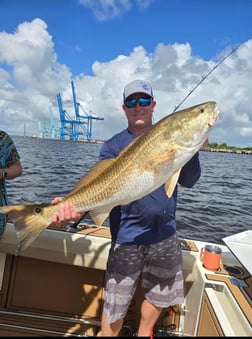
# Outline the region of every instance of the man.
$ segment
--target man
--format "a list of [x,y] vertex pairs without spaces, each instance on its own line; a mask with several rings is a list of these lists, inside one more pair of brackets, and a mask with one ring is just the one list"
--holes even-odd
[[[161,187],[144,197],[124,206],[117,206],[110,212],[110,228],[112,239],[107,265],[105,287],[105,300],[102,318],[101,336],[118,336],[122,327],[124,319],[140,278],[144,296],[144,300],[141,306],[141,317],[137,336],[149,336],[163,308],[183,303],[184,299],[182,264],[182,253],[179,240],[177,239],[175,218],[177,197],[177,186],[171,198],[167,197],[164,186]],[[156,104],[151,85],[143,80],[135,80],[126,85],[123,94],[123,103],[122,108],[126,116],[128,123],[127,129],[121,131],[103,144],[100,151],[100,159],[116,158],[121,150],[125,147],[136,137],[152,128],[153,114]],[[198,153],[191,159],[183,168],[178,181],[183,187],[192,187],[199,179],[201,172]],[[75,219],[80,216],[72,205],[64,203],[53,217],[53,222]]]
[[[22,175],[22,166],[20,162],[20,157],[18,153],[14,143],[10,136],[4,131],[0,131],[0,206],[4,206],[8,204],[8,199],[6,187],[5,182],[6,180],[10,180]],[[0,214],[0,238],[3,233],[6,227],[7,219],[5,214]]]

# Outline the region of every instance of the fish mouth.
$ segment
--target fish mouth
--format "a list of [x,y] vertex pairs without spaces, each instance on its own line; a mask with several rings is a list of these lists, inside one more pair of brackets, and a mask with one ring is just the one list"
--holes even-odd
[[210,121],[208,121],[208,125],[209,127],[213,127],[214,126],[220,112],[219,108],[216,106],[216,108],[214,109],[212,117]]

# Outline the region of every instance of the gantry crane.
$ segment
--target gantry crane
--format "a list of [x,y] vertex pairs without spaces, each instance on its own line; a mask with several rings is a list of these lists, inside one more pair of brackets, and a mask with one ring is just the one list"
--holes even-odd
[[68,136],[70,140],[79,140],[77,139],[76,138],[76,123],[75,119],[72,119],[68,113],[63,108],[62,100],[61,95],[59,92],[57,95],[58,108],[59,110],[61,124],[60,133],[60,139],[64,139]]
[[[92,121],[95,120],[104,120],[104,118],[98,116],[93,114],[93,112],[84,108],[78,101],[77,103],[74,85],[74,83],[75,82],[71,81],[72,90],[73,98],[75,113],[76,121],[79,122],[79,126],[81,126],[81,122],[83,122],[83,118],[86,123],[85,134],[88,141],[91,141],[92,139]],[[86,115],[80,115],[79,113],[79,109],[80,107],[85,114]]]
[[49,106],[50,120],[51,124],[50,126],[48,125],[44,122],[43,126],[42,128],[40,120],[39,122],[39,134],[40,138],[49,138],[54,139],[59,137],[59,133],[60,129],[58,125],[57,127],[56,124],[55,120],[53,116],[52,108],[50,107]]
[[[90,110],[88,115],[88,111],[82,108],[82,106],[76,100],[74,85],[73,81],[71,82],[72,88],[73,99],[75,114],[75,120],[64,110],[60,93],[57,94],[58,107],[59,111],[61,124],[60,135],[60,139],[65,139],[66,136],[68,136],[70,140],[79,140],[80,135],[85,135],[88,142],[92,140],[92,119],[99,120],[104,120],[104,118],[93,115]],[[82,117],[79,113],[79,108],[81,108],[86,115]]]

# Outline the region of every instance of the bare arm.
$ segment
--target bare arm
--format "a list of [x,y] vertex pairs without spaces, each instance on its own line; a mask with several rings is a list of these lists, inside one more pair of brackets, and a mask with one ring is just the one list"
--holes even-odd
[[[2,171],[1,175],[2,174],[1,178],[4,178],[8,180],[11,180],[17,177],[22,175],[22,166],[20,161],[17,161],[17,162],[6,168],[0,170]],[[4,172],[6,173],[4,176]]]

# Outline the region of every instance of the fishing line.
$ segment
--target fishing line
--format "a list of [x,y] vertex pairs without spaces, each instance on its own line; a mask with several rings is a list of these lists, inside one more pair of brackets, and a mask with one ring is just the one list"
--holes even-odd
[[225,56],[204,76],[202,78],[190,92],[184,98],[175,108],[173,112],[174,113],[184,102],[196,89],[215,69],[221,64],[232,54],[243,44],[241,43],[236,47],[234,48]]

